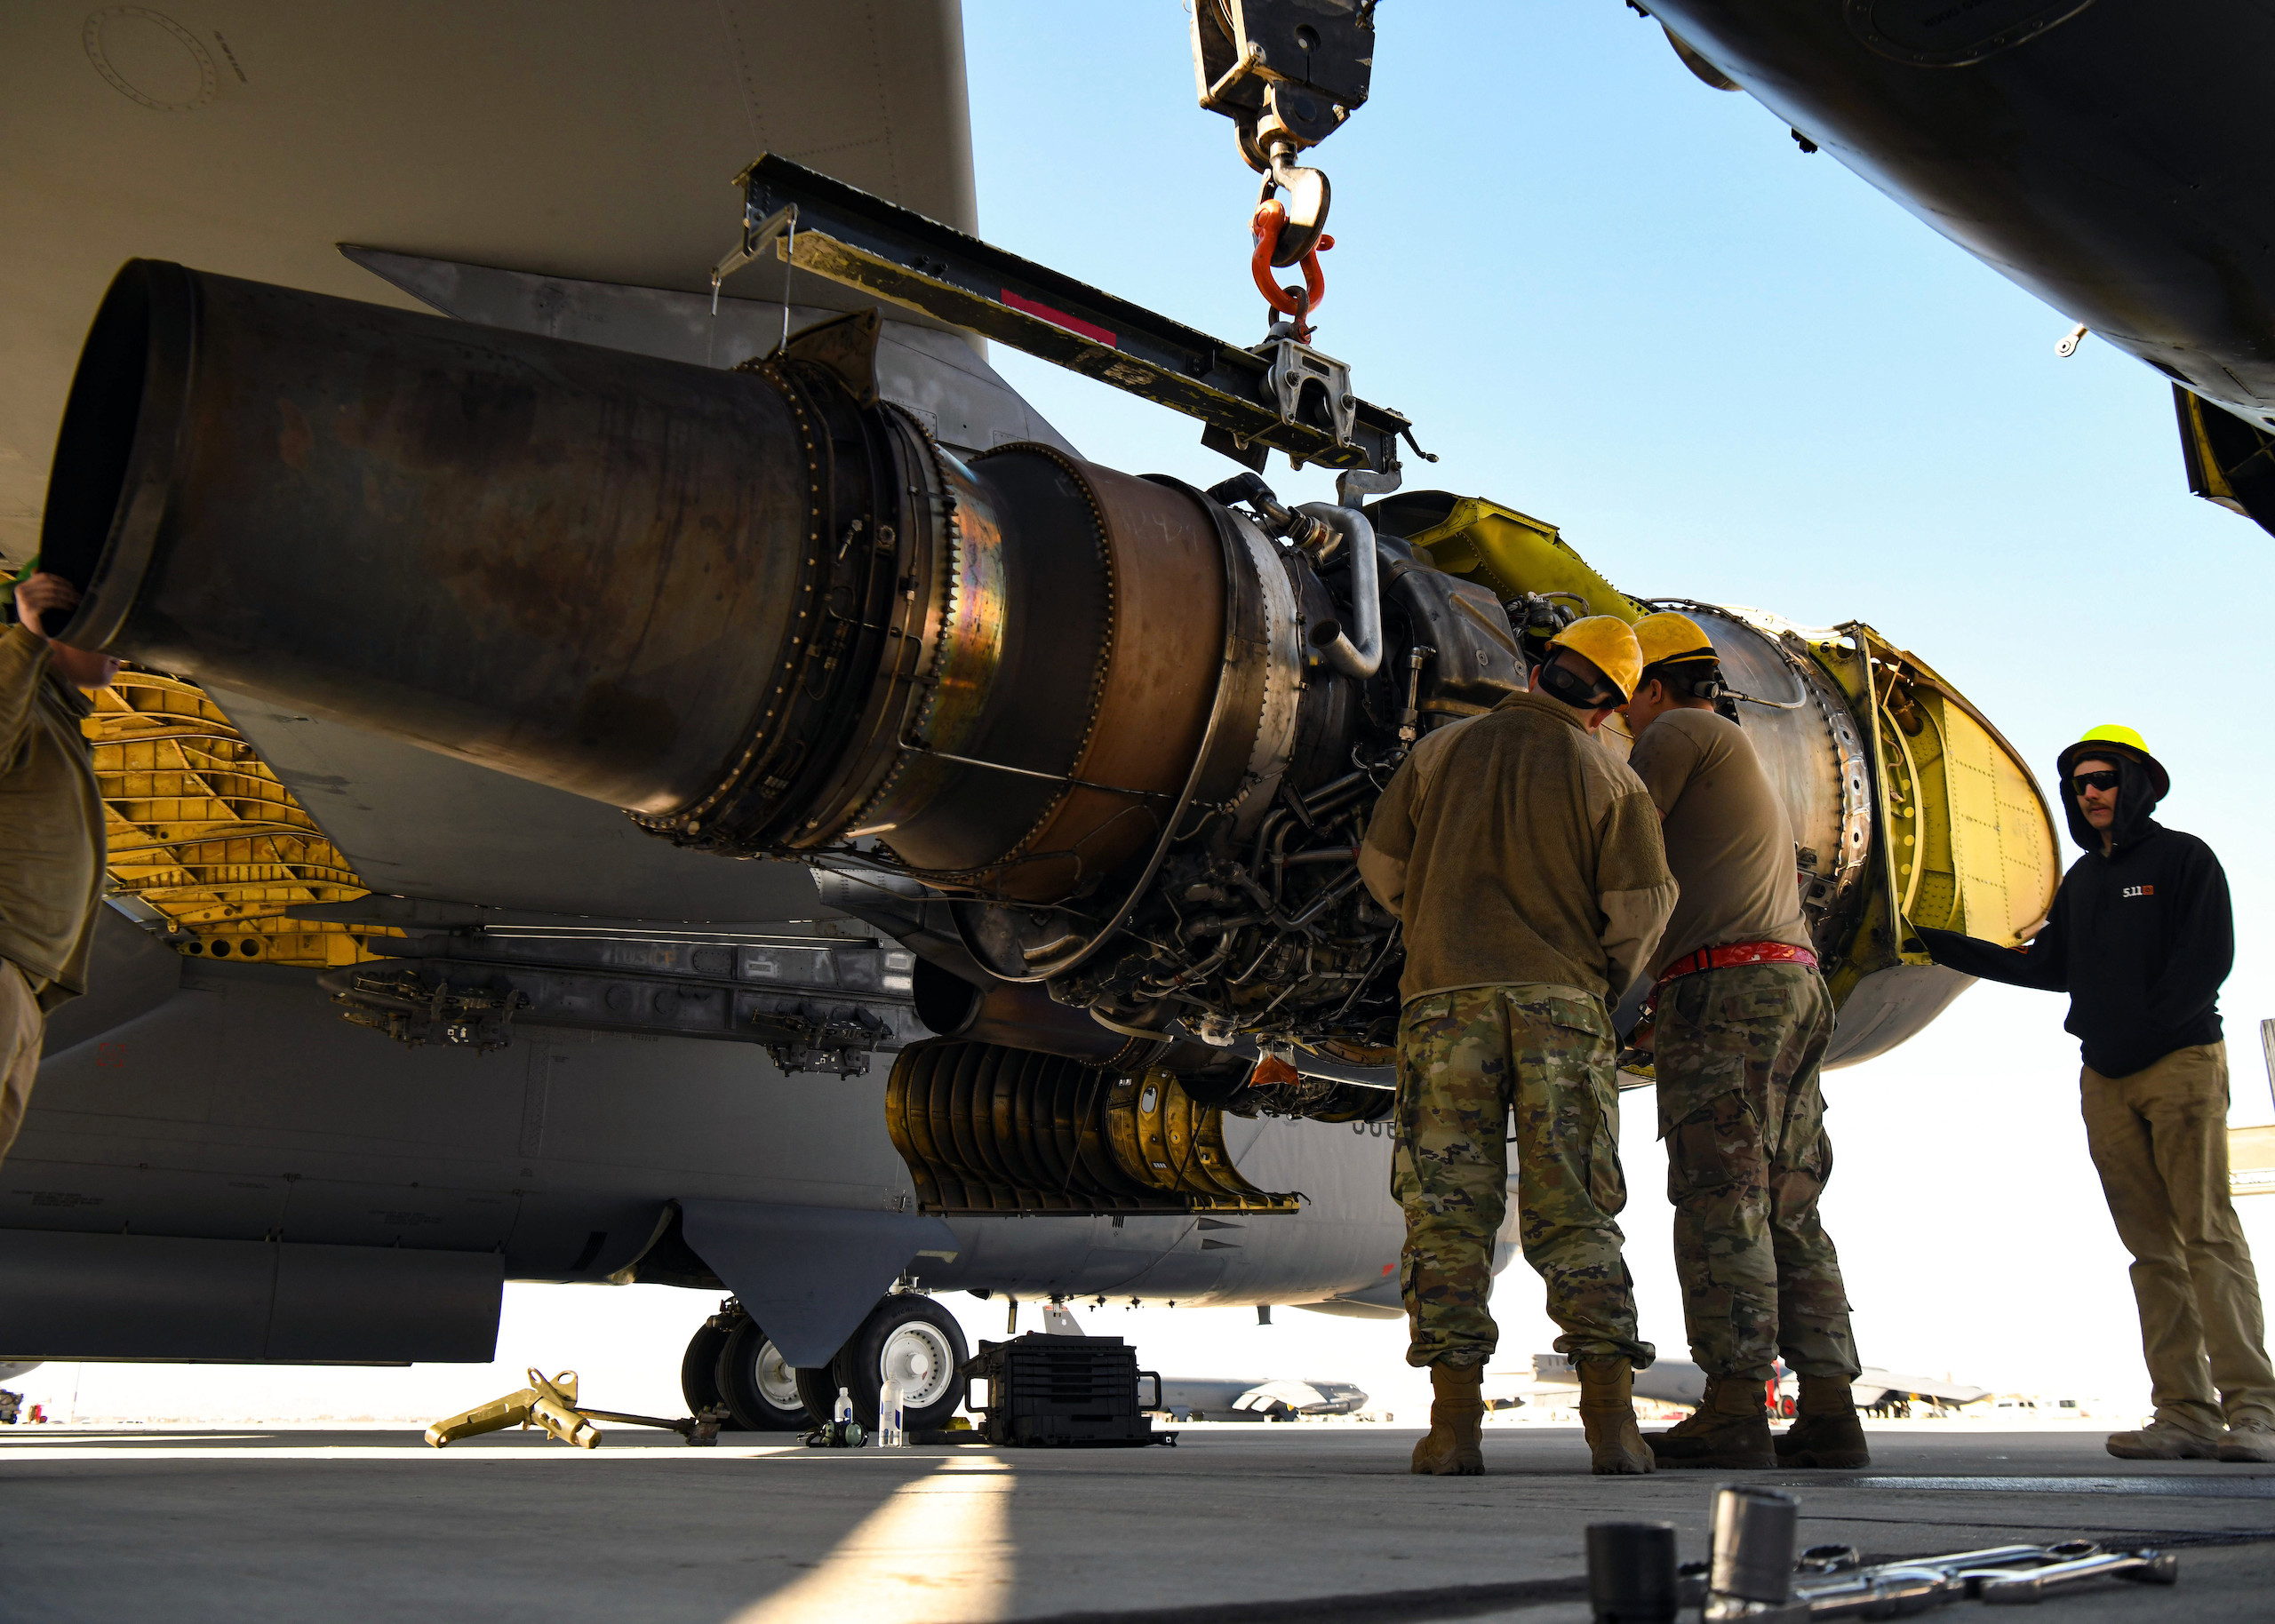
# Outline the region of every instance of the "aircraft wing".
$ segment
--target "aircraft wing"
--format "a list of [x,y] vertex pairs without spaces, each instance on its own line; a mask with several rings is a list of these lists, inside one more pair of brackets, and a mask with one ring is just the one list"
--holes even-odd
[[1963,1405],[1991,1397],[1992,1389],[1953,1381],[1949,1377],[1928,1377],[1895,1373],[1875,1367],[1865,1367],[1853,1387],[1860,1405],[1875,1404],[1890,1396],[1909,1395],[1943,1404]]
[[[1869,1406],[1889,1396],[1908,1394],[1945,1404],[1966,1405],[1991,1397],[1990,1389],[1937,1378],[1904,1374],[1866,1366],[1852,1387],[1858,1405]],[[1636,1373],[1634,1389],[1636,1397],[1695,1406],[1703,1397],[1706,1377],[1700,1366],[1688,1361],[1659,1359],[1648,1370]],[[1578,1379],[1569,1359],[1559,1354],[1542,1354],[1534,1356],[1534,1380],[1541,1385],[1577,1387]],[[1780,1391],[1789,1394],[1798,1390],[1797,1379],[1788,1372],[1781,1377]]]
[[[1635,1397],[1672,1404],[1696,1405],[1703,1397],[1705,1377],[1699,1366],[1687,1361],[1659,1359],[1648,1369],[1635,1373],[1633,1389]],[[1553,1353],[1534,1355],[1534,1380],[1538,1385],[1577,1388],[1580,1381],[1569,1357]]]
[[2275,220],[2260,153],[2267,63],[2275,53],[2275,13],[2259,0],[2199,0],[2183,9],[2058,0],[1945,4],[1942,0],[1849,0],[1846,6],[1780,0],[1648,0],[1690,71],[1718,90],[1745,90],[1786,123],[1805,153],[1824,152],[1908,208],[1926,223],[2079,325],[2058,351],[2067,356],[2086,330],[2142,361],[2175,385],[2191,490],[2275,529],[2275,485],[2264,472],[2275,429],[2275,348],[2266,338],[2275,275],[2266,248]]
[[1298,1412],[1322,1411],[1330,1405],[1330,1400],[1317,1389],[1304,1381],[1289,1379],[1276,1379],[1257,1385],[1241,1395],[1233,1403],[1233,1408],[1244,1411],[1266,1411],[1281,1404]]

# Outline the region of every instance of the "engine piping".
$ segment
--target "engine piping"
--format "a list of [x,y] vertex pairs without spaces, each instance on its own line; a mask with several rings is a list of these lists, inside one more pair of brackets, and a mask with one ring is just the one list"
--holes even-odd
[[1380,666],[1383,651],[1378,561],[1373,527],[1358,509],[1321,502],[1299,505],[1294,512],[1316,521],[1343,537],[1350,552],[1352,573],[1352,614],[1359,634],[1354,641],[1337,621],[1321,621],[1313,625],[1311,641],[1329,665],[1340,673],[1361,681],[1373,676]]

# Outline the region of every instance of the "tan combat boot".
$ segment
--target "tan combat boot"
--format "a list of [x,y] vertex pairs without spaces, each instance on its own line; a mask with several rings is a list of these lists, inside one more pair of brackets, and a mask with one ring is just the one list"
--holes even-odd
[[2247,1417],[2235,1421],[2229,1428],[2215,1451],[2216,1460],[2231,1463],[2275,1463],[2275,1427],[2263,1420]]
[[1416,1475],[1482,1475],[1481,1424],[1484,1407],[1481,1389],[1483,1365],[1455,1366],[1437,1364],[1430,1368],[1433,1395],[1430,1430],[1414,1449],[1410,1469]]
[[1854,1404],[1852,1388],[1845,1378],[1800,1375],[1796,1415],[1792,1426],[1775,1438],[1774,1450],[1780,1466],[1849,1470],[1870,1465],[1870,1455]]
[[1599,1475],[1648,1474],[1654,1469],[1653,1458],[1638,1431],[1632,1405],[1632,1365],[1624,1356],[1612,1355],[1573,1361],[1580,1383],[1579,1410],[1591,1453],[1592,1472]]
[[1748,1378],[1726,1378],[1709,1375],[1703,1397],[1692,1414],[1665,1432],[1651,1434],[1646,1440],[1659,1466],[1669,1468],[1713,1468],[1729,1469],[1768,1469],[1777,1466],[1766,1415],[1766,1382]]
[[2217,1458],[2222,1434],[2205,1435],[2172,1421],[2158,1418],[2141,1429],[2111,1434],[2104,1444],[2109,1455],[2125,1459],[2163,1461]]

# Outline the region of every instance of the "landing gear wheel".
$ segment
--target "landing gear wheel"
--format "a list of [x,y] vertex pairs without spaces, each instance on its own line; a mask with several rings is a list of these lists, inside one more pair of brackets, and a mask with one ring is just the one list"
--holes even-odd
[[[834,1420],[839,1384],[834,1364],[825,1367],[799,1367],[794,1371],[795,1386],[811,1425],[819,1426]],[[857,1403],[854,1407],[858,1415],[860,1408]]]
[[[719,1358],[730,1334],[706,1323],[697,1328],[683,1356],[681,1374],[682,1395],[691,1415],[724,1404],[716,1374]],[[738,1424],[730,1421],[725,1429],[741,1429]]]
[[898,1383],[903,1398],[904,1425],[911,1430],[940,1429],[965,1400],[969,1383],[959,1372],[969,1356],[967,1343],[954,1317],[928,1297],[912,1293],[890,1295],[876,1307],[833,1362],[837,1382],[850,1389],[854,1413],[866,1429],[876,1428],[880,1383],[888,1376]]
[[739,1429],[747,1431],[799,1431],[810,1426],[794,1373],[754,1319],[745,1318],[726,1338],[714,1367],[716,1387]]

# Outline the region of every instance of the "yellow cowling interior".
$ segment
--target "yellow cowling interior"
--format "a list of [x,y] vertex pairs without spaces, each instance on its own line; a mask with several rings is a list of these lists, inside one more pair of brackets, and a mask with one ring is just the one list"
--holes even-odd
[[[1880,792],[1871,904],[1832,983],[1836,999],[1865,973],[1898,963],[1927,964],[1928,957],[1901,947],[1917,927],[1954,930],[2006,947],[2029,940],[2048,915],[2062,874],[2058,837],[2048,808],[2020,753],[1938,673],[1862,623],[1851,623],[1812,646],[1819,664],[1840,683],[1854,713],[1864,717]],[[1901,928],[1888,928],[1892,911]]]
[[288,919],[287,908],[348,900],[368,894],[347,861],[210,698],[194,682],[129,666],[111,688],[93,691],[94,712],[83,721],[105,808],[110,892],[143,918],[164,917],[182,954],[322,967],[374,959],[363,938],[399,931]]
[[1481,498],[1459,498],[1443,520],[1405,537],[1442,571],[1486,584],[1505,603],[1532,593],[1568,593],[1585,601],[1587,615],[1611,615],[1631,624],[1648,611],[1648,607],[1616,589],[1561,538],[1557,527]]

